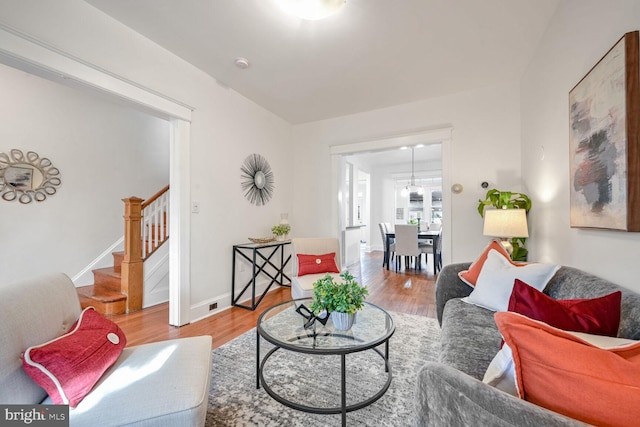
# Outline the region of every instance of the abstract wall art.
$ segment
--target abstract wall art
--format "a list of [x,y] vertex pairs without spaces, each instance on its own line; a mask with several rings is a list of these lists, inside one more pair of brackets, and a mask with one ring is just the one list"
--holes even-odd
[[640,231],[640,97],[639,32],[635,31],[624,35],[569,93],[570,126],[570,227],[607,229],[626,231]]

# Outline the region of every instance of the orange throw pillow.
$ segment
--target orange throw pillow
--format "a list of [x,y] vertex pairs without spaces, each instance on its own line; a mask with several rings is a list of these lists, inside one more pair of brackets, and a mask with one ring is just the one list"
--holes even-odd
[[501,312],[493,315],[506,342],[512,350],[519,394],[527,401],[589,424],[613,426],[637,426],[640,415],[640,341],[608,349],[599,347],[570,333],[515,313]]
[[496,240],[492,240],[477,259],[470,265],[469,269],[459,272],[458,275],[460,279],[471,287],[475,287],[479,275],[486,260],[490,250],[494,249],[504,256],[512,265],[518,265],[511,261],[509,254],[500,242]]

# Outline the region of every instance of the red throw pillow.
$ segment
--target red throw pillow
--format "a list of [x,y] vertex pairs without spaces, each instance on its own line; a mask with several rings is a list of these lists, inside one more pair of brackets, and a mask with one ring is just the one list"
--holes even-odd
[[487,258],[489,251],[493,249],[497,251],[507,259],[511,264],[516,265],[516,264],[512,262],[508,253],[502,244],[496,240],[492,240],[487,246],[476,260],[470,265],[469,269],[459,272],[458,275],[460,279],[471,287],[475,287],[478,277]]
[[556,300],[528,285],[519,279],[515,279],[514,286],[509,302],[508,311],[519,313],[535,320],[539,320],[557,328],[564,330],[587,333],[596,335],[617,336],[620,321],[621,301],[621,292],[617,291],[601,297],[589,299]]
[[298,276],[301,276],[309,274],[326,273],[339,273],[335,260],[335,252],[320,255],[302,254],[297,254],[298,260]]
[[99,314],[92,307],[88,307],[82,313],[70,332],[44,344],[30,347],[23,353],[23,368],[30,377],[47,392],[55,404],[67,404],[74,408],[88,394],[106,370],[116,361],[126,344],[126,338],[123,332],[115,323]]

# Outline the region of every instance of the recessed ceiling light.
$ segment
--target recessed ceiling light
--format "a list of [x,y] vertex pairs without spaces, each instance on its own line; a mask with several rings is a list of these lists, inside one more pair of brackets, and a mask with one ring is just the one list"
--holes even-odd
[[234,60],[234,63],[237,67],[241,69],[245,69],[249,67],[250,65],[248,59],[241,57],[239,57]]
[[346,0],[276,0],[277,3],[285,12],[305,20],[318,20],[326,18],[336,13],[345,6]]

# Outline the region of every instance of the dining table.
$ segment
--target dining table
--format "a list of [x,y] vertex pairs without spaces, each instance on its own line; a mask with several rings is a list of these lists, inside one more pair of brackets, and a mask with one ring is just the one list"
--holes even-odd
[[[439,254],[436,249],[440,247],[441,230],[418,230],[418,240],[432,240],[434,249],[433,258],[433,270],[435,275],[438,271],[438,267],[440,266]],[[389,248],[391,243],[391,239],[395,238],[395,230],[393,231],[387,231],[386,236],[386,243],[385,247],[384,260],[383,264],[386,265],[387,270],[389,270],[390,258]]]

